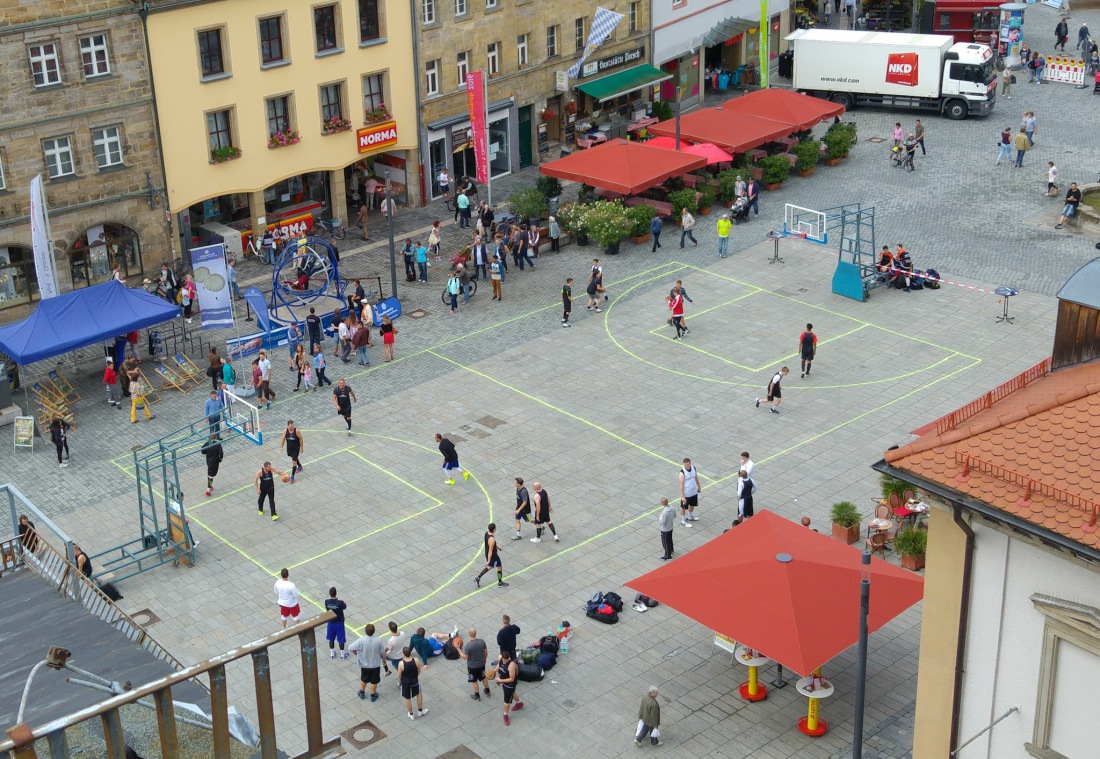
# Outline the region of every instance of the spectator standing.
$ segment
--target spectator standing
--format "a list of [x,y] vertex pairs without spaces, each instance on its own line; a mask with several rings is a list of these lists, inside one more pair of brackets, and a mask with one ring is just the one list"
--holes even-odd
[[659,526],[661,537],[661,541],[663,552],[662,560],[666,561],[671,559],[674,551],[673,544],[673,532],[675,521],[675,508],[671,506],[667,498],[662,497],[660,500],[662,507],[659,517]]
[[[403,631],[399,631],[397,623],[391,620],[388,624],[388,628],[390,632],[390,637],[387,641],[384,650],[384,657],[396,669],[401,660],[403,649],[407,643],[407,637]],[[390,674],[388,665],[386,671],[387,676]]]
[[470,204],[470,200],[465,191],[460,191],[456,198],[457,221],[460,228],[469,228],[471,216]]
[[1012,69],[1006,69],[1001,76],[1001,94],[1007,99],[1011,99],[1011,87],[1015,82],[1015,75],[1012,71]]
[[720,258],[725,258],[728,254],[728,245],[730,232],[733,226],[730,220],[729,214],[723,214],[717,223],[718,247],[718,253]]
[[508,653],[514,658],[516,652],[518,635],[522,632],[520,627],[512,622],[508,615],[502,615],[502,624],[497,634],[497,642],[501,654]]
[[417,280],[416,265],[416,254],[411,239],[406,239],[405,243],[402,249],[406,278],[409,282]]
[[442,240],[441,235],[441,228],[439,220],[434,220],[428,239],[428,252],[433,255],[437,261],[441,260],[439,248]]
[[[429,710],[423,707],[423,695],[419,685],[419,674],[420,668],[412,657],[412,651],[409,646],[405,646],[402,651],[402,659],[398,662],[397,669],[401,691],[410,720],[415,720],[416,716],[425,717]],[[416,698],[417,714],[413,713],[412,698]]]
[[486,675],[487,651],[487,645],[484,640],[477,637],[477,630],[471,626],[468,630],[468,637],[462,648],[458,649],[459,657],[467,662],[468,681],[472,686],[473,691],[470,697],[475,701],[480,701],[479,683],[483,688],[486,697],[491,697],[491,691],[488,685],[488,679]]
[[560,248],[561,228],[555,216],[549,216],[549,234],[551,242],[551,252],[560,252]]
[[273,586],[279,608],[282,628],[286,629],[288,616],[295,623],[299,622],[301,615],[299,600],[299,592],[294,583],[289,580],[289,569],[283,568],[280,572],[280,576]]
[[357,223],[361,230],[362,236],[364,241],[368,240],[367,226],[368,218],[368,210],[366,204],[360,204],[357,215]]
[[516,693],[518,678],[518,665],[515,660],[514,652],[503,650],[496,664],[497,672],[495,680],[502,689],[503,699],[503,721],[506,726],[510,725],[510,711],[517,711],[523,708],[523,702],[517,698]]
[[481,278],[488,278],[487,270],[488,268],[490,255],[488,246],[485,244],[483,236],[479,235],[475,238],[471,251],[471,257],[474,269],[472,277],[475,281]]
[[204,413],[209,424],[209,436],[216,438],[220,436],[220,423],[224,406],[217,390],[211,390],[209,396],[204,405]]
[[227,279],[234,297],[238,299],[242,298],[242,294],[239,288],[235,266],[235,259],[229,258],[227,261]]
[[181,303],[186,323],[192,324],[192,315],[193,305],[197,294],[196,287],[191,274],[187,274],[180,292]]
[[901,122],[896,122],[892,135],[894,147],[901,147],[904,140],[904,132],[900,123]]
[[368,323],[364,321],[354,332],[351,338],[351,344],[356,350],[359,366],[370,366],[370,360],[367,348],[371,346],[370,337],[370,328]]
[[926,155],[925,144],[924,142],[925,138],[925,129],[919,117],[915,122],[914,133],[914,138],[919,145],[922,151],[922,156]]
[[493,256],[493,260],[490,266],[490,278],[492,286],[493,296],[491,300],[502,301],[502,287],[504,263],[500,254]]
[[428,261],[428,249],[419,242],[417,242],[415,248],[415,254],[418,270],[420,282],[425,283],[428,281],[427,275]]
[[383,341],[384,357],[385,363],[394,359],[394,351],[395,337],[398,333],[398,329],[392,322],[388,315],[383,315],[382,319],[382,323],[379,329]]
[[563,287],[561,293],[563,305],[562,327],[565,328],[571,327],[569,320],[573,303],[572,288],[573,279],[568,277]]
[[754,515],[753,498],[756,489],[756,485],[750,477],[747,471],[743,470],[738,474],[738,516],[740,520],[746,519]]
[[345,618],[344,613],[347,607],[347,603],[338,598],[336,587],[330,587],[328,597],[325,601],[325,610],[335,612],[335,618],[326,624],[326,638],[329,644],[330,652],[330,659],[336,659],[335,645],[338,641],[341,654],[340,659],[348,659],[348,652],[345,651],[346,635]]
[[[375,625],[367,624],[364,629],[364,636],[353,642],[347,650],[357,654],[357,663],[360,669],[360,682],[357,694],[360,699],[366,699],[366,686],[370,686],[370,699],[373,703],[378,698],[377,687],[380,682],[380,673],[383,663],[383,656],[384,646],[380,639],[375,637]],[[389,671],[387,666],[387,676]]]
[[[50,425],[50,437],[56,448],[59,467],[64,468],[68,466],[69,450],[67,439],[67,432],[70,428],[70,424],[56,415]],[[62,459],[62,450],[64,450],[64,462]]]
[[107,358],[106,365],[103,377],[103,382],[106,386],[108,398],[108,404],[121,410],[121,401],[117,373],[115,369],[113,359]]
[[314,307],[310,307],[309,314],[306,318],[306,327],[309,340],[309,350],[312,355],[314,347],[319,345],[323,342],[322,325],[321,319],[317,315]]

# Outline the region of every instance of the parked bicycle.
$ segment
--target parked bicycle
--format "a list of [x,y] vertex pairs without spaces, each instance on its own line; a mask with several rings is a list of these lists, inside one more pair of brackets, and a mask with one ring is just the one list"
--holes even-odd
[[[473,298],[476,293],[478,284],[477,280],[471,279],[469,287],[470,287],[470,291],[469,298]],[[450,303],[450,294],[445,287],[442,293],[442,302],[446,305]],[[460,297],[462,295],[462,291],[460,288],[459,295]]]
[[244,258],[254,257],[265,264],[272,265],[275,259],[274,248],[264,245],[263,239],[259,238],[255,235],[251,235],[244,251]]
[[341,220],[335,218],[331,220],[315,219],[313,232],[318,237],[324,239],[327,235],[339,240],[343,240],[346,236],[346,230],[342,225]]

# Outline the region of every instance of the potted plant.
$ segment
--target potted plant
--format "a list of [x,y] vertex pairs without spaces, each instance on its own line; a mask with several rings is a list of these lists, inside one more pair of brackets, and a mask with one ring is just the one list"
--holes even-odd
[[240,157],[241,153],[241,149],[235,146],[225,146],[210,151],[211,162],[216,164],[226,162]]
[[588,242],[588,235],[585,227],[588,207],[578,203],[566,203],[560,207],[556,218],[564,233],[571,234],[578,246],[586,246]]
[[725,206],[731,203],[736,199],[735,185],[736,187],[737,177],[741,175],[740,171],[731,169],[727,169],[720,172],[718,176],[718,197]]
[[295,144],[300,141],[300,133],[294,130],[288,129],[284,131],[278,131],[269,136],[267,147],[271,149],[283,147]]
[[655,209],[647,205],[640,205],[627,208],[627,214],[630,221],[630,233],[631,241],[635,244],[641,244],[647,241],[651,238],[650,227],[651,222],[656,213]]
[[535,186],[545,199],[547,204],[546,218],[549,218],[549,209],[554,203],[555,199],[560,198],[563,191],[562,183],[555,177],[540,175],[536,180]]
[[800,176],[807,177],[813,174],[815,166],[820,158],[821,142],[815,139],[809,139],[801,141],[793,147],[792,151],[797,157],[797,166]]
[[671,206],[671,214],[670,219],[679,225],[682,215],[682,210],[686,208],[689,214],[695,215],[698,211],[698,207],[696,197],[696,191],[692,189],[683,189],[668,193],[668,200]]
[[717,198],[717,193],[714,187],[708,184],[700,184],[698,187],[698,192],[701,197],[698,199],[699,215],[705,215],[709,214],[711,209]]
[[657,101],[652,104],[651,113],[652,117],[657,118],[662,121],[670,120],[673,116],[673,110],[670,104],[665,101]]
[[543,212],[548,210],[547,200],[537,187],[528,187],[511,194],[508,201],[508,210],[524,223],[529,223],[533,220],[538,220]]
[[591,239],[604,248],[606,254],[613,255],[618,254],[620,242],[631,232],[631,222],[626,209],[621,202],[600,200],[593,204],[587,209],[585,225],[586,230]]
[[760,165],[763,171],[762,181],[766,190],[771,191],[779,189],[788,176],[790,171],[790,161],[785,155],[774,155],[765,157],[760,161]]
[[550,122],[555,118],[556,114],[551,107],[547,106],[544,110],[540,112],[540,119],[544,122]]
[[566,115],[573,115],[577,113],[578,108],[575,100],[571,100],[566,103],[564,107],[564,111]]
[[891,495],[897,495],[900,500],[907,489],[910,489],[910,485],[902,480],[885,474],[880,474],[880,481],[881,491],[883,501],[888,501]]
[[322,135],[328,135],[351,130],[351,121],[338,116],[333,116],[322,121]]
[[365,121],[368,123],[381,123],[392,120],[392,117],[384,103],[380,103],[378,107],[370,109],[365,111]]
[[826,148],[825,156],[827,165],[834,166],[838,164],[842,158],[846,157],[856,141],[856,124],[835,123],[831,126],[823,138]]
[[894,545],[901,558],[901,565],[906,568],[915,571],[925,568],[925,557],[927,546],[927,531],[919,528],[909,528],[901,531],[896,535]]
[[854,503],[844,501],[833,504],[831,511],[832,529],[832,536],[850,545],[859,539],[860,531],[860,515]]
[[592,193],[594,188],[584,183],[581,183],[578,189],[577,198],[577,202],[583,204],[589,203],[591,199],[589,197]]

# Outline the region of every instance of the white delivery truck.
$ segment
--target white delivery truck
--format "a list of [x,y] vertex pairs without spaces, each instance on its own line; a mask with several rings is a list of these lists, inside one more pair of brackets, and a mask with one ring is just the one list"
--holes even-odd
[[849,110],[858,105],[874,105],[938,111],[953,119],[963,119],[970,115],[989,115],[995,106],[997,77],[990,47],[976,43],[955,43],[951,36],[821,29],[800,29],[789,35],[793,50],[793,85],[796,90],[842,104]]

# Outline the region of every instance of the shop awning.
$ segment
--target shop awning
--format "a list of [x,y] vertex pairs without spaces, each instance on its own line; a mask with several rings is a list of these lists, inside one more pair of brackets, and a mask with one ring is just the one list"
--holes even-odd
[[577,151],[563,158],[539,165],[540,173],[561,179],[579,182],[625,195],[632,195],[672,178],[706,166],[706,158],[672,150],[650,147],[643,143],[616,139],[594,147]]
[[652,66],[643,64],[626,70],[590,81],[580,83],[575,87],[597,101],[609,100],[672,78],[672,74],[660,70]]
[[736,36],[751,29],[759,28],[759,19],[749,20],[733,17],[722,20],[702,37],[702,46],[711,47],[722,44]]

